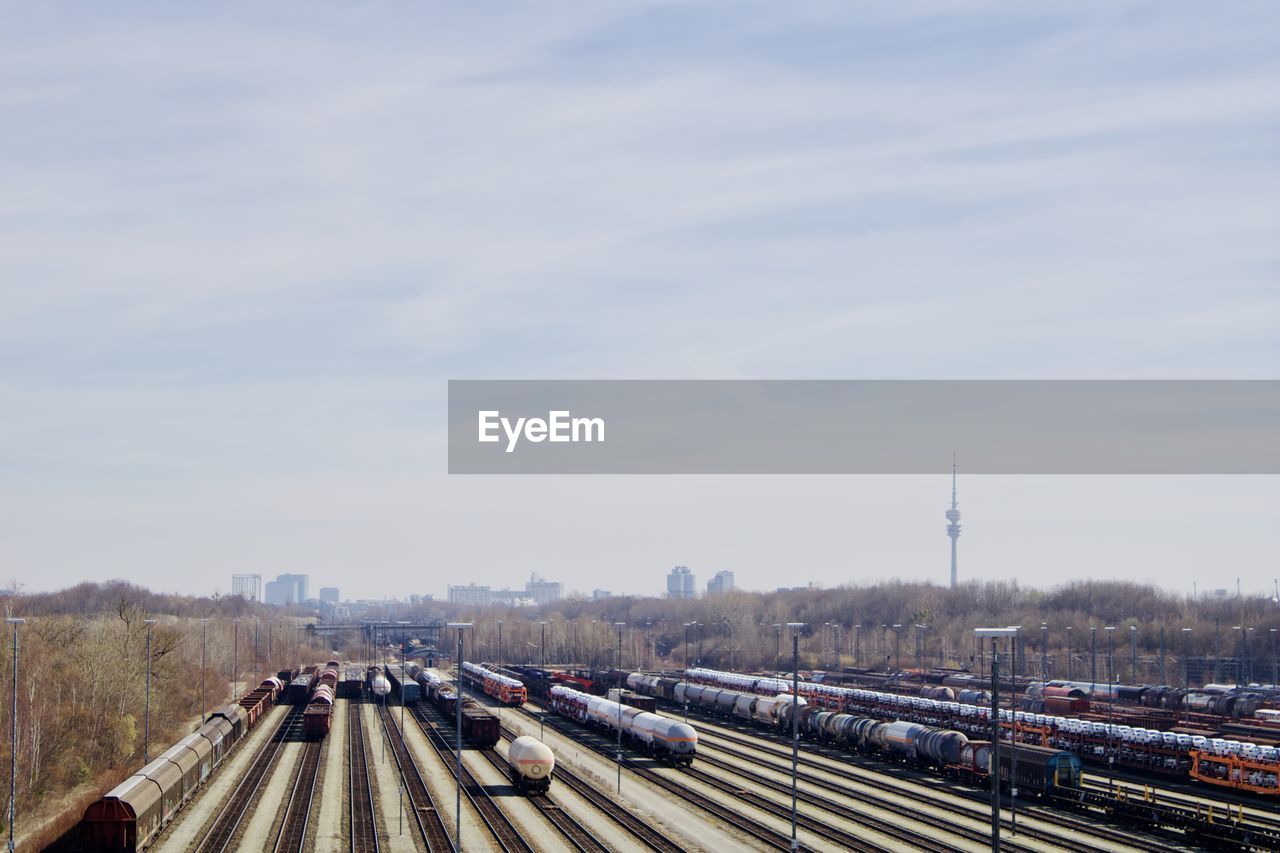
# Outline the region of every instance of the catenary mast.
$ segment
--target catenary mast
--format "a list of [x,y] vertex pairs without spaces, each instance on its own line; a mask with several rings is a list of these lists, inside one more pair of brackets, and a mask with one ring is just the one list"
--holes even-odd
[[953,452],[952,488],[951,507],[946,513],[946,517],[949,522],[946,529],[951,542],[951,571],[950,580],[952,590],[957,587],[957,544],[961,529],[960,521],[961,515],[957,507],[956,472],[956,458]]

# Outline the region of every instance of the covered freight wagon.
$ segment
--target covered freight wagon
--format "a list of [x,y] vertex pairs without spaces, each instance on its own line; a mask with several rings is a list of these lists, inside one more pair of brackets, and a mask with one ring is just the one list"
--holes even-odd
[[163,824],[163,815],[161,789],[155,781],[141,774],[136,774],[121,782],[101,799],[89,804],[81,823],[81,841],[92,850],[133,851],[142,849],[159,831]]
[[1001,783],[1006,786],[1010,785],[1011,772],[1016,758],[1016,781],[1020,796],[1043,796],[1051,794],[1060,789],[1077,789],[1081,787],[1081,762],[1079,757],[1068,751],[1033,745],[1001,743],[999,754]]

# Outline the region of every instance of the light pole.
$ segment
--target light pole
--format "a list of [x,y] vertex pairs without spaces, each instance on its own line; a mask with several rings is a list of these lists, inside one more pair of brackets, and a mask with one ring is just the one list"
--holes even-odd
[[1073,680],[1073,627],[1069,625],[1066,628],[1068,644],[1068,656],[1067,660],[1068,666],[1068,680]]
[[1280,688],[1280,655],[1277,654],[1277,646],[1278,628],[1270,628],[1269,632],[1271,636],[1273,649],[1273,671],[1272,688]]
[[232,701],[236,701],[238,686],[238,632],[239,620],[233,620],[233,656],[232,679]]
[[927,656],[925,647],[927,643],[926,635],[922,633],[928,631],[928,625],[918,623],[913,626],[916,630],[916,665],[917,669],[923,669],[922,662]]
[[498,645],[497,654],[498,662],[498,666],[502,667],[503,655],[502,628],[502,620],[497,620]]
[[1042,640],[1041,647],[1041,680],[1046,682],[1049,680],[1047,658],[1048,630],[1047,623],[1042,622],[1041,627]]
[[899,623],[895,623],[892,627],[894,632],[894,666],[895,674],[900,668],[900,657],[899,652],[900,630],[903,626]]
[[144,718],[144,766],[149,763],[149,715],[152,660],[152,632],[156,619],[148,619],[143,621],[147,631],[146,691]]
[[15,850],[14,831],[14,826],[16,807],[16,724],[18,707],[17,703],[18,663],[18,626],[25,624],[25,618],[9,617],[5,620],[12,628],[12,644],[13,666],[11,720],[11,787],[9,809],[9,833],[8,848],[11,853]]
[[207,632],[208,618],[204,618],[200,620],[202,627],[202,663],[201,694],[202,707],[201,710],[201,721],[204,722],[207,711],[206,675],[207,647]]
[[854,646],[855,668],[860,668],[860,632],[862,627],[860,623],[853,626],[855,631]]
[[[1011,628],[975,628],[975,637],[980,646],[982,638],[991,638],[991,681],[992,703],[991,709],[992,735],[991,739],[992,745],[991,801],[992,805],[991,818],[991,848],[994,853],[1000,853],[1000,779],[1002,767],[999,754],[1000,735],[999,696],[999,656],[998,639],[1003,638],[1011,638],[1016,634],[1016,630]],[[1010,781],[1014,783],[1011,772]]]
[[805,623],[789,622],[785,626],[792,631],[793,649],[793,692],[791,722],[792,726],[792,796],[791,819],[791,850],[796,852],[799,848],[797,831],[798,773],[798,745],[799,739],[798,722],[798,643],[800,630],[804,627]]
[[[622,756],[622,712],[621,691],[619,691],[617,704],[618,708],[617,735],[617,791],[620,796],[621,782]],[[619,670],[621,670],[622,634],[626,622],[615,622],[614,624],[617,629]]]
[[1011,709],[1010,794],[1011,828],[1011,835],[1016,833],[1016,800],[1018,792],[1017,781],[1018,735],[1018,708],[1015,702],[1017,695],[1017,666],[1021,625],[1017,626],[1007,626],[1014,632],[1011,640],[1012,644],[1012,663],[1010,701]]
[[1108,700],[1108,773],[1109,787],[1114,795],[1114,760],[1113,727],[1113,711],[1116,697],[1113,692],[1115,683],[1113,658],[1114,634],[1116,626],[1104,626],[1108,639],[1108,675],[1109,679]]
[[[544,620],[539,622],[541,633],[540,662],[540,667],[545,673],[546,665],[546,654],[545,631],[547,622]],[[539,715],[540,725],[540,740],[544,740],[545,730],[545,716],[546,712],[545,707]]]
[[693,623],[688,622],[683,623],[685,639],[684,662],[685,671],[689,669],[690,662],[689,657],[689,629]]
[[1233,631],[1241,632],[1239,641],[1237,645],[1236,660],[1236,686],[1239,687],[1243,685],[1243,668],[1242,664],[1243,656],[1242,652],[1243,646],[1243,630],[1241,626],[1237,625],[1232,627]]
[[[400,732],[404,732],[404,717],[406,701],[403,681],[407,676],[405,669],[405,639],[401,638],[401,669],[400,678],[402,679],[401,692]],[[405,784],[405,771],[402,764],[399,771],[401,776],[398,793],[399,801],[398,805],[399,815],[399,834],[403,836],[403,799]]]
[[[383,711],[385,715],[386,702],[385,698],[390,690],[389,680],[383,675],[379,675],[372,680],[371,688],[376,697],[382,697],[383,705]],[[387,730],[385,719],[382,719],[383,727],[382,750],[382,763],[385,764],[386,750],[387,742],[390,736]]]
[[1139,680],[1137,674],[1137,629],[1136,625],[1130,625],[1131,649],[1131,679],[1133,684],[1138,684]]
[[[1183,639],[1183,646],[1184,694],[1189,688],[1189,644],[1192,628],[1188,627],[1182,627],[1181,631]],[[1185,694],[1183,698],[1184,714],[1184,719],[1189,725],[1189,704],[1186,700]]]
[[463,697],[461,681],[461,674],[464,662],[464,652],[463,639],[464,631],[473,627],[474,623],[470,622],[449,622],[446,627],[457,629],[456,654],[456,690],[457,700],[455,704],[456,714],[456,760],[455,831],[455,845],[459,851],[463,849],[460,827],[461,774],[462,764],[461,724]]
[[1091,639],[1091,683],[1096,688],[1097,677],[1096,664],[1096,637],[1097,625],[1090,625]]

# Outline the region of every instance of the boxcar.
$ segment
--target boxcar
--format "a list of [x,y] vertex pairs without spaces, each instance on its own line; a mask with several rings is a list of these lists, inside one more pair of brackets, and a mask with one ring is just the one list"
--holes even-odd
[[211,719],[196,732],[210,744],[212,752],[212,763],[216,766],[223,758],[234,742],[232,735],[232,726],[226,719],[219,717]]
[[392,689],[391,695],[405,704],[411,704],[419,701],[421,697],[421,689],[417,681],[411,678],[407,678],[402,668],[398,665],[391,665],[387,667],[386,673]]
[[249,727],[249,716],[247,711],[238,704],[230,704],[215,711],[209,716],[209,720],[220,718],[225,720],[231,725],[230,744],[224,742],[224,748],[239,741],[246,734]]
[[[192,797],[201,780],[200,758],[187,744],[188,739],[184,739],[161,754],[157,759],[167,761],[178,769],[179,773],[178,788],[180,795],[180,803],[184,803]],[[198,740],[204,740],[196,736]]]
[[163,825],[161,791],[158,784],[144,775],[136,774],[121,782],[101,799],[89,804],[82,821],[82,841],[92,850],[133,851],[142,849],[159,831]]
[[1001,783],[1009,786],[1012,766],[1016,755],[1016,780],[1020,796],[1042,796],[1054,793],[1057,789],[1077,789],[1081,787],[1081,762],[1078,756],[1070,752],[1047,747],[1019,744],[1015,746],[1002,743],[999,754]]

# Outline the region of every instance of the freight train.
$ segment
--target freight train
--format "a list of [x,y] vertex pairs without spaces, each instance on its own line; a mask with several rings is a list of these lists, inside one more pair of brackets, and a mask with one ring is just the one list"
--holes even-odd
[[482,690],[488,695],[507,705],[519,707],[527,701],[527,692],[524,684],[520,680],[475,663],[463,662],[462,673],[464,679]]
[[271,676],[239,700],[210,714],[200,729],[184,738],[89,806],[82,819],[78,834],[83,848],[95,851],[137,851],[146,847],[226,758],[232,748],[239,743],[283,694],[285,683]]
[[303,726],[304,736],[309,740],[322,740],[328,733],[330,728],[333,705],[338,687],[340,663],[331,659],[315,677],[313,685],[310,689],[303,715]]
[[[463,739],[482,749],[492,749],[500,738],[500,722],[482,705],[469,697],[461,698],[462,705],[461,720]],[[454,719],[457,712],[458,695],[453,685],[439,676],[435,671],[423,668],[415,664],[410,664],[407,669],[420,688],[420,697],[434,703],[449,719]]]
[[[751,722],[784,734],[794,729],[807,739],[832,744],[856,753],[878,755],[915,768],[930,770],[983,785],[989,780],[990,742],[969,740],[965,733],[903,720],[888,721],[829,710],[787,693],[772,697],[673,680],[633,673],[627,679],[631,689],[688,704],[715,715]],[[1080,759],[1068,751],[1021,744],[1002,748],[1002,765],[1011,761],[1005,753],[1017,752],[1017,779],[1023,796],[1050,796],[1081,787]],[[1005,769],[1001,779],[1007,786],[1009,770]]]
[[690,725],[660,715],[624,705],[599,696],[593,696],[562,685],[550,687],[549,704],[553,710],[579,723],[621,733],[622,737],[644,752],[677,765],[691,765],[696,754],[697,733]]
[[[1067,717],[1000,709],[1000,726],[1020,742],[1067,750],[1084,760],[1106,765],[1112,759],[1116,766],[1250,792],[1268,797],[1280,797],[1280,749],[1265,745]],[[991,731],[991,709],[986,707],[800,681],[800,694],[815,705],[865,716],[898,719],[951,728],[980,737]],[[686,673],[690,681],[766,695],[775,694],[779,682],[790,691],[790,682],[693,668]],[[674,701],[674,679],[660,679],[670,696],[655,695]]]

